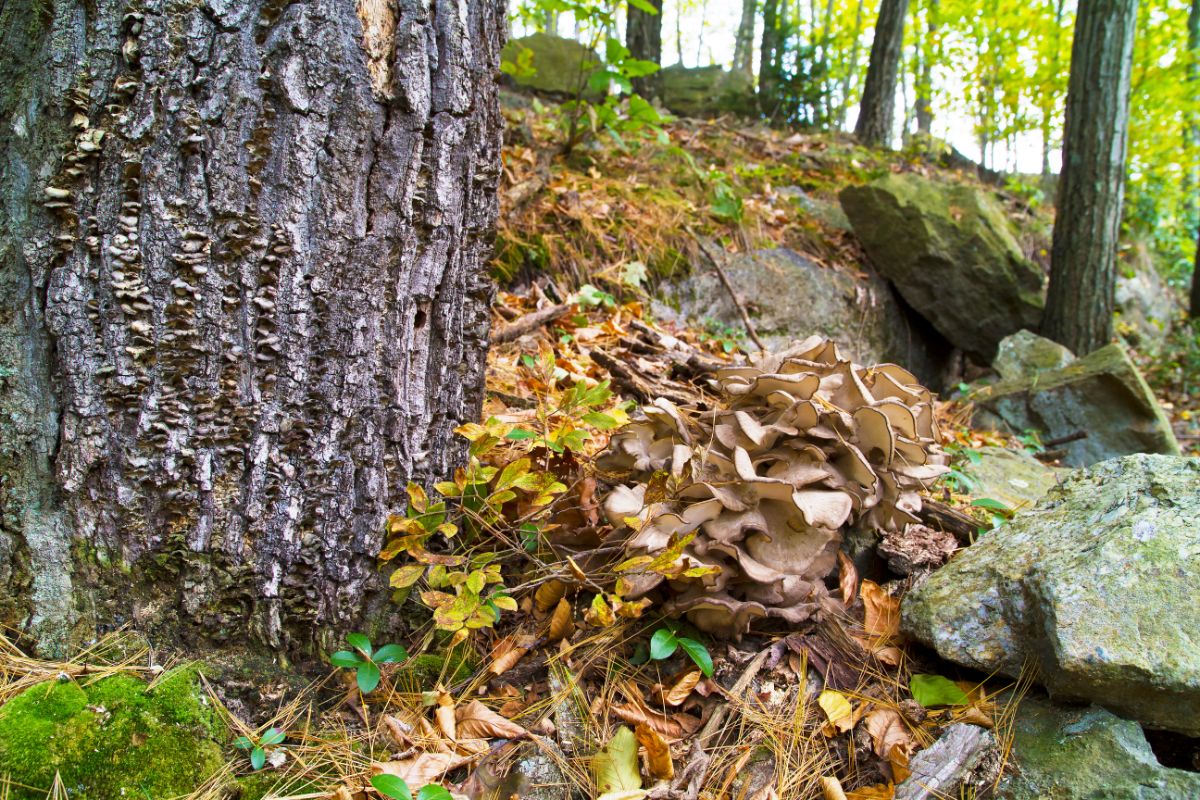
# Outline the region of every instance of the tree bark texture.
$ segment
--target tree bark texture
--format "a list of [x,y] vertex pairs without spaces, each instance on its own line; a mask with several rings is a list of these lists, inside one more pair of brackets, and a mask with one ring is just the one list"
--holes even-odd
[[[656,14],[647,13],[632,4],[628,5],[626,32],[626,44],[632,57],[662,65],[662,22],[663,0],[646,0],[657,10]],[[632,79],[634,90],[643,97],[652,98],[659,96],[660,82],[658,72],[653,74]]]
[[[1187,127],[1185,144],[1191,151],[1192,165],[1185,175],[1187,183],[1185,190],[1188,195],[1185,210],[1191,220],[1195,222],[1200,215],[1200,202],[1196,201],[1200,194],[1200,171],[1196,163],[1200,155],[1200,115],[1193,111]],[[1188,17],[1188,50],[1191,59],[1188,70],[1188,81],[1194,92],[1200,91],[1200,0],[1193,0]],[[1192,318],[1200,317],[1200,225],[1198,225],[1198,241],[1196,257],[1196,267],[1193,272],[1190,295],[1189,314]]]
[[758,0],[743,0],[741,17],[736,34],[732,68],[751,75],[753,71],[753,50],[756,16],[758,5]]
[[97,625],[128,623],[187,644],[256,642],[295,651],[329,647],[329,635],[358,625],[387,601],[376,563],[386,514],[401,507],[405,484],[447,474],[464,453],[451,430],[480,411],[491,291],[486,269],[494,234],[501,126],[496,85],[505,8],[492,0],[190,0],[11,0],[0,6],[0,74],[13,77],[0,96],[0,202],[0,623],[28,630],[48,651],[93,634]]
[[1076,24],[1065,116],[1063,163],[1057,199],[1047,302],[1042,325],[1044,334],[1082,356],[1110,342],[1113,332],[1116,249],[1120,230],[1127,139],[1132,55],[1136,20],[1136,0],[1091,0],[1080,4]]
[[904,26],[908,0],[882,0],[874,34],[859,116],[855,128],[855,136],[865,144],[878,147],[886,147],[891,145],[896,87],[903,45]]

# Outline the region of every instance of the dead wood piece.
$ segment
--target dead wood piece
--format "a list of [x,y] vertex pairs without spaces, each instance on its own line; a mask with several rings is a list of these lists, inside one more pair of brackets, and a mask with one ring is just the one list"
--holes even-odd
[[539,328],[544,325],[565,315],[571,307],[569,304],[559,304],[531,312],[502,327],[492,334],[490,341],[492,345],[512,341]]
[[950,533],[962,544],[969,544],[979,531],[980,524],[977,520],[938,501],[927,498],[923,500],[921,509],[917,513],[923,523],[937,529]]
[[950,532],[919,524],[910,524],[901,531],[885,533],[877,548],[879,555],[887,559],[889,568],[898,575],[909,575],[922,570],[928,570],[945,564],[958,546],[957,537]]
[[930,800],[947,797],[958,797],[960,788],[973,783],[974,773],[989,752],[995,745],[995,740],[991,732],[978,726],[964,723],[958,723],[948,727],[943,735],[933,745],[914,756],[910,764],[912,774],[896,788],[895,800]]
[[[727,694],[730,698],[740,700],[771,654],[770,648],[765,648],[754,657],[747,665],[742,674]],[[699,734],[698,741],[707,748],[711,739],[719,733],[729,711],[730,704],[727,702],[716,709]]]
[[1087,438],[1089,434],[1086,430],[1079,430],[1072,433],[1050,439],[1042,443],[1045,448],[1049,449]]
[[632,320],[628,326],[670,356],[676,369],[687,373],[692,380],[711,375],[728,364],[710,356],[698,350],[682,340],[670,335],[656,330],[640,320]]
[[614,384],[645,403],[651,402],[658,397],[664,398],[678,405],[694,405],[703,403],[703,398],[696,392],[689,392],[680,386],[674,386],[661,378],[648,376],[635,369],[627,362],[600,348],[595,348],[590,351],[590,358],[598,365],[610,373]]

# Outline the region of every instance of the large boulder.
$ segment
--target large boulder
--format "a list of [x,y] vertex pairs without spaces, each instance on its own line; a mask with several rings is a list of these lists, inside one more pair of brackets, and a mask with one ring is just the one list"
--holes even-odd
[[[903,307],[888,284],[873,273],[861,278],[821,265],[789,249],[766,249],[728,257],[723,267],[751,315],[758,334],[772,351],[817,333],[835,340],[841,350],[859,364],[894,362],[912,371],[927,385],[940,389],[942,372],[950,349],[925,323]],[[689,276],[662,288],[670,308],[656,304],[659,316],[681,319],[698,326],[743,331],[742,319],[723,284],[713,271],[699,267]]]
[[988,195],[965,184],[940,183],[912,174],[899,174],[842,190],[839,198],[858,238],[879,273],[895,284],[903,298],[953,344],[986,363],[990,363],[1002,338],[1023,328],[1037,328],[1043,308],[1044,273],[1023,256],[1000,204]]
[[1013,739],[1008,768],[996,791],[997,800],[1176,800],[1200,797],[1200,774],[1161,766],[1138,725],[1097,707],[1064,707],[1039,698],[1027,697],[1020,702],[1013,725]]
[[991,364],[1002,380],[1020,380],[1046,371],[1064,368],[1075,360],[1074,354],[1065,346],[1026,330],[1021,330],[1004,338],[999,344],[997,356]]
[[1059,482],[1056,470],[1042,463],[1026,452],[997,447],[986,447],[972,452],[973,456],[960,467],[972,482],[971,494],[978,498],[988,498],[1000,501],[1013,511],[1019,511],[1032,506]]
[[1117,328],[1124,338],[1136,344],[1154,344],[1165,338],[1182,309],[1181,301],[1174,288],[1160,275],[1146,246],[1139,243],[1123,253],[1118,268],[1115,291],[1116,317]]
[[1064,463],[1073,466],[1085,466],[1117,456],[1135,453],[1180,454],[1180,449],[1170,424],[1149,387],[1122,346],[1114,343],[1056,369],[1032,369],[1022,375],[982,387],[969,395],[975,406],[974,425],[1016,433],[1037,430],[1044,440],[1055,440],[1085,431],[1087,437],[1062,444]]
[[1108,461],[1073,473],[1031,510],[1017,514],[1012,522],[984,536],[903,599],[902,629],[949,660],[987,672],[1017,676],[1031,667],[1056,699],[1093,702],[1152,726],[1200,736],[1200,558],[1196,521],[1200,516],[1200,459],[1139,455]]
[[738,70],[728,71],[719,66],[687,68],[677,64],[663,69],[658,73],[662,104],[671,112],[680,116],[701,118],[718,116],[727,113],[749,116],[756,112],[756,102],[752,76]]
[[[600,96],[596,91],[587,89],[587,78],[602,62],[600,56],[589,48],[575,40],[538,32],[528,36],[508,41],[502,52],[501,60],[515,65],[525,63],[524,58],[528,58],[532,72],[519,70],[508,78],[519,87],[562,97],[574,97],[582,91],[585,96],[596,99]],[[531,54],[523,58],[521,54],[527,49]]]

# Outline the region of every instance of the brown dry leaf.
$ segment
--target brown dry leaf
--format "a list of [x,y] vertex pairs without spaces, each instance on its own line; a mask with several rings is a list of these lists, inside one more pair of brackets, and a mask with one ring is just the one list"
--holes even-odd
[[494,675],[499,676],[516,665],[524,655],[528,653],[529,649],[536,640],[536,637],[527,635],[515,635],[506,637],[500,641],[494,649],[492,655],[492,663],[488,670]]
[[825,776],[820,778],[823,800],[847,800],[847,797],[839,780],[834,776]]
[[877,708],[866,716],[866,728],[871,737],[876,755],[887,760],[891,766],[893,774],[893,782],[899,783],[910,773],[908,766],[908,755],[916,745],[899,712],[891,708]]
[[697,669],[683,671],[673,676],[664,684],[657,684],[650,690],[654,695],[662,700],[663,704],[675,707],[680,706],[691,694],[701,681],[702,675],[701,671]]
[[540,585],[534,594],[535,605],[538,611],[544,613],[555,607],[564,596],[567,585],[558,579],[549,579]]
[[520,725],[507,719],[483,705],[480,701],[474,700],[464,706],[458,708],[456,714],[456,724],[459,735],[465,738],[499,738],[512,739],[527,736],[527,731]]
[[386,762],[372,762],[371,767],[372,774],[388,774],[398,776],[411,786],[421,786],[438,781],[445,773],[472,761],[477,756],[452,753],[422,753],[411,758]]
[[961,713],[955,715],[954,721],[968,723],[980,726],[989,729],[994,728],[994,720],[989,714],[976,705],[969,706]]
[[439,692],[437,699],[437,706],[435,710],[435,718],[439,728],[446,737],[452,742],[457,739],[456,717],[453,698],[446,692]]
[[645,749],[647,758],[647,770],[649,775],[656,780],[670,780],[674,775],[674,768],[669,746],[659,733],[645,724],[636,724],[635,729],[635,735],[638,743]]
[[412,727],[406,723],[389,714],[382,715],[382,720],[390,736],[399,748],[406,748],[413,747],[413,743],[409,735],[412,731]]
[[669,715],[662,714],[650,708],[646,703],[639,688],[631,682],[627,682],[622,688],[629,702],[622,705],[610,704],[611,712],[619,718],[634,725],[644,724],[669,739],[681,739],[699,729],[701,721],[691,715],[680,712]]
[[550,619],[547,636],[550,642],[556,642],[567,638],[574,632],[574,625],[572,617],[572,604],[563,597],[558,602]]
[[861,582],[860,593],[865,608],[864,629],[868,635],[884,640],[891,640],[899,634],[900,618],[900,600],[889,595],[877,584],[867,579]]
[[850,606],[858,592],[858,583],[859,579],[858,572],[853,562],[845,552],[839,549],[837,553],[837,558],[840,572],[839,579],[839,584],[842,600],[845,606]]
[[568,556],[566,560],[569,568],[574,577],[581,582],[587,582],[587,576],[572,557]]

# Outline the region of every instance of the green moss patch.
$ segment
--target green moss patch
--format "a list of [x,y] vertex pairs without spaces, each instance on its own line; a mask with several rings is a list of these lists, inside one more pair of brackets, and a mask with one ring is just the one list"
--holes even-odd
[[14,784],[9,792],[9,800],[43,800],[58,772],[70,797],[90,800],[165,799],[190,793],[223,765],[220,742],[228,737],[223,724],[199,688],[194,669],[186,668],[171,672],[152,687],[132,676],[116,675],[90,683],[48,682],[33,686],[0,708],[0,774]]

